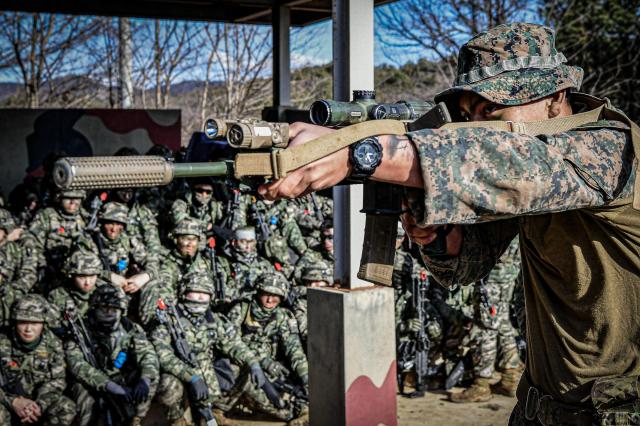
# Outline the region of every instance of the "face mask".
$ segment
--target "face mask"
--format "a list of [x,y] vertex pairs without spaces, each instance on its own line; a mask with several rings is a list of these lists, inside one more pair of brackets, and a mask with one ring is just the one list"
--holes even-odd
[[196,190],[195,195],[195,199],[199,205],[206,205],[211,199],[212,195],[211,193],[197,192]]
[[97,321],[98,326],[104,330],[114,330],[117,326],[120,321],[122,314],[120,310],[113,312],[106,312],[105,310],[98,308],[94,312],[96,323]]
[[182,302],[182,304],[186,311],[195,316],[203,315],[209,307],[209,302],[196,301],[186,300]]

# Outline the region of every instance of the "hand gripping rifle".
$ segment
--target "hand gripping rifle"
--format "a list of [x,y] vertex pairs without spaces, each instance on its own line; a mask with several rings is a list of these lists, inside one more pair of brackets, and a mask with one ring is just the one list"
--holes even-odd
[[[192,350],[186,338],[185,330],[180,322],[180,318],[174,305],[166,305],[162,299],[157,299],[157,316],[160,323],[166,326],[169,332],[175,350],[179,358],[191,367],[199,371],[202,371],[197,361],[195,353]],[[204,406],[198,407],[197,412],[198,416],[205,420],[207,426],[218,426],[210,405]],[[208,388],[206,381],[206,377],[201,372],[201,376]]]
[[211,264],[212,270],[214,276],[215,292],[215,298],[218,302],[223,303],[225,299],[224,278],[220,272],[217,264],[215,251],[216,241],[214,237],[209,237],[207,245],[207,253]]
[[[100,412],[104,414],[105,423],[109,426],[124,424],[128,423],[136,414],[135,407],[120,397],[115,396],[104,391],[98,394],[97,403],[100,408]],[[64,315],[74,339],[81,351],[86,361],[94,368],[100,369],[99,363],[93,352],[94,344],[91,336],[88,332],[82,319],[78,317],[77,312],[72,306],[66,309]],[[125,383],[118,383],[122,385]],[[115,380],[116,382],[121,380]]]

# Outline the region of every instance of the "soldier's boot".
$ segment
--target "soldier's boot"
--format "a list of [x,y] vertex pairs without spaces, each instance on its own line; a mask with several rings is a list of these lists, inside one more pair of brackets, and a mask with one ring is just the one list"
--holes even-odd
[[489,384],[492,386],[497,385],[495,384],[499,383],[502,378],[502,374],[496,370],[494,370],[491,377],[489,379]]
[[141,426],[142,424],[142,418],[138,416],[134,416],[131,421],[130,426]]
[[219,409],[214,409],[213,411],[213,415],[215,419],[219,426],[238,426],[238,423],[226,417],[225,412]]
[[502,373],[502,379],[492,389],[494,393],[495,393],[512,397],[516,396],[516,392],[519,381],[522,374],[522,370],[518,368],[512,369],[505,369]]
[[489,382],[490,378],[476,378],[471,386],[463,391],[463,392],[451,394],[450,399],[452,402],[459,403],[486,402],[492,398],[492,394]]
[[307,407],[304,407],[300,412],[298,416],[287,423],[287,426],[308,426],[309,424],[309,412]]

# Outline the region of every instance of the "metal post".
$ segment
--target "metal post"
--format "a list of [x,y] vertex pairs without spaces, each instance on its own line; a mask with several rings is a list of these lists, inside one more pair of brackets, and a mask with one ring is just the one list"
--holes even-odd
[[290,105],[291,99],[291,86],[290,82],[291,78],[290,61],[290,9],[286,6],[279,5],[273,7],[272,11],[273,33],[273,106],[277,107]]

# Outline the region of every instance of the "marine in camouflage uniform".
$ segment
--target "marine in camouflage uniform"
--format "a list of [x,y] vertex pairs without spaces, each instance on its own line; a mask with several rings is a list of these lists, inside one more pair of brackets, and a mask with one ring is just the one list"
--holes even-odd
[[[257,284],[258,293],[250,300],[243,300],[231,309],[229,317],[232,323],[241,330],[243,340],[260,359],[260,363],[269,380],[283,379],[291,381],[298,381],[308,392],[308,363],[300,339],[296,320],[291,311],[279,305],[287,296],[289,284],[280,274],[263,274]],[[269,400],[265,392],[256,386],[252,386],[244,391],[244,398],[248,400],[247,405],[255,410],[269,414],[279,419],[303,424],[308,418],[306,403],[298,399],[286,402],[283,408],[275,407]],[[230,399],[238,398],[242,395],[230,395]]]
[[317,194],[310,194],[306,196],[299,198],[294,201],[297,208],[295,214],[295,221],[299,226],[305,239],[306,245],[314,250],[319,250],[322,243],[321,233],[323,224],[325,220],[331,220],[333,216],[333,199]]
[[16,232],[17,227],[11,213],[7,210],[0,208],[0,296],[8,289],[17,294],[24,294],[30,291],[31,288],[37,279],[37,272],[33,263],[28,261],[24,255],[24,251],[17,241],[12,241],[9,236]]
[[[236,364],[251,372],[254,376],[264,375],[256,356],[242,340],[239,331],[221,314],[212,312],[210,307],[214,292],[214,284],[209,274],[202,271],[193,271],[184,275],[180,289],[180,298],[175,310],[164,309],[158,325],[150,335],[159,358],[161,377],[158,393],[158,400],[168,408],[167,419],[175,425],[183,424],[184,401],[187,396],[192,408],[192,416],[200,409],[212,409],[219,425],[232,424],[223,413],[228,407],[221,391],[214,367],[214,361],[222,357],[228,357]],[[194,358],[192,363],[175,351],[178,343],[172,340],[172,333],[165,321],[170,321],[173,327],[184,331],[184,338]],[[179,321],[180,327],[174,322]]]
[[140,425],[148,411],[159,381],[159,370],[158,361],[153,345],[148,341],[143,329],[137,324],[124,317],[127,310],[127,297],[121,289],[108,285],[104,285],[97,288],[93,293],[90,300],[90,309],[86,318],[86,328],[93,344],[93,351],[98,366],[93,366],[85,357],[76,339],[69,340],[65,348],[66,357],[73,383],[71,391],[78,406],[79,424],[83,426],[93,423],[100,416],[106,414],[96,406],[96,395],[105,392],[123,403],[127,400],[132,401],[135,414],[130,421],[133,426]]
[[23,245],[26,257],[32,269],[45,271],[41,292],[46,293],[59,285],[64,279],[61,273],[64,263],[69,254],[71,248],[82,234],[86,224],[80,207],[81,200],[85,198],[85,192],[81,190],[64,190],[57,194],[57,206],[44,208],[37,213],[30,225],[28,231],[23,238]]
[[[546,122],[547,134],[533,135],[476,128],[449,130],[422,130],[408,135],[416,149],[424,183],[423,211],[412,214],[420,226],[451,223],[457,224],[448,239],[458,248],[445,259],[422,251],[424,261],[439,282],[448,287],[473,283],[488,274],[514,237],[519,235],[527,318],[527,344],[526,371],[517,390],[518,401],[509,424],[592,424],[595,416],[605,419],[615,399],[601,389],[595,399],[592,386],[608,379],[602,386],[614,392],[618,381],[624,388],[625,377],[633,382],[640,374],[638,343],[637,301],[640,297],[640,240],[637,233],[640,215],[633,207],[640,196],[635,189],[639,128],[605,102],[573,93],[581,85],[582,69],[565,65],[566,58],[554,48],[555,36],[553,29],[533,24],[515,23],[494,28],[475,36],[460,49],[456,86],[435,98],[448,104],[454,116],[475,120],[563,120],[575,120],[582,106],[595,113],[591,124],[577,124],[569,131],[558,131]],[[624,422],[630,422],[635,409],[631,408]]]
[[325,263],[333,275],[334,264],[333,245],[333,225],[331,220],[327,219],[323,224],[320,235],[321,243],[316,249],[308,249],[298,260],[295,265],[293,276],[294,283],[301,284],[300,278],[303,269],[318,262]]
[[492,395],[490,383],[495,371],[496,364],[501,373],[501,381],[493,388],[493,392],[513,397],[523,368],[515,338],[516,334],[510,319],[510,303],[512,296],[514,284],[520,270],[520,255],[518,247],[518,240],[514,239],[497,264],[487,277],[476,284],[473,297],[474,311],[474,324],[471,333],[471,341],[474,376],[474,382],[471,387],[460,393],[451,395],[451,400],[455,402],[481,402],[488,401]]
[[41,295],[30,294],[23,297],[13,305],[11,312],[12,325],[8,335],[0,334],[0,369],[7,383],[0,391],[0,425],[5,426],[18,423],[36,423],[48,425],[69,425],[74,420],[76,409],[74,402],[63,395],[66,386],[65,375],[66,365],[62,342],[47,328],[48,312],[48,304]]
[[[162,297],[165,302],[173,305],[177,304],[178,295],[181,291],[179,285],[185,275],[194,272],[200,272],[209,274],[222,282],[226,300],[211,300],[216,306],[230,303],[236,298],[232,288],[228,284],[231,274],[227,259],[216,254],[215,247],[207,247],[204,251],[200,250],[204,237],[200,221],[192,218],[186,218],[179,222],[172,232],[174,248],[167,257],[163,258],[160,268],[160,279],[153,295],[153,300],[143,303],[155,314],[155,302],[158,297]],[[213,272],[212,254],[216,265],[217,274]]]
[[254,228],[250,227],[237,228],[228,251],[228,262],[230,266],[231,278],[228,282],[229,297],[233,300],[238,300],[252,294],[255,290],[255,284],[259,277],[266,273],[278,273],[275,266],[258,254],[256,236]]
[[90,298],[97,286],[106,284],[111,285],[97,277],[102,271],[102,264],[99,258],[95,253],[82,250],[76,249],[69,257],[65,263],[65,272],[68,278],[64,285],[51,291],[48,296],[48,300],[52,306],[56,308],[57,317],[55,323],[50,326],[61,338],[68,338],[68,324],[64,313],[69,312],[82,318],[85,317],[89,309],[89,304]]
[[185,194],[184,199],[178,199],[173,202],[170,213],[174,226],[184,219],[190,217],[194,218],[200,221],[203,229],[207,233],[211,231],[214,225],[218,224],[223,219],[223,202],[216,200],[213,196],[214,187],[209,179],[201,179],[191,183],[191,191]]
[[78,247],[84,250],[92,252],[99,256],[104,266],[100,278],[118,287],[122,287],[128,294],[133,295],[139,292],[140,299],[134,299],[137,303],[137,312],[142,322],[146,323],[150,320],[148,312],[144,310],[140,302],[151,298],[158,278],[158,258],[156,253],[149,252],[141,241],[134,237],[130,237],[126,232],[128,225],[128,210],[126,206],[120,203],[110,202],[103,205],[99,215],[100,231],[86,235],[81,236],[78,241]]

